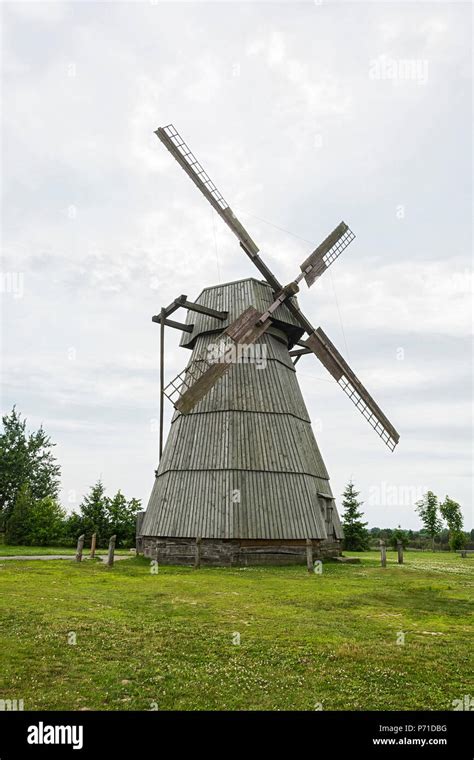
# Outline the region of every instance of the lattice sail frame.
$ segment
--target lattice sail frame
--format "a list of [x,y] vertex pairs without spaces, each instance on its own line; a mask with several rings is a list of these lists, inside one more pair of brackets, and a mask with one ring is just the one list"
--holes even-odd
[[171,153],[193,182],[210,203],[239,240],[245,250],[255,262],[259,261],[265,277],[271,277],[271,274],[258,256],[259,249],[247,231],[237,218],[228,204],[176,129],[172,124],[156,130],[157,136]]
[[192,360],[185,369],[180,372],[177,376],[166,385],[163,391],[165,395],[175,407],[178,401],[186,391],[190,389],[199,378],[209,369],[217,364],[231,364],[233,361],[235,342],[229,337],[222,334],[219,338],[219,352],[215,359],[211,361],[207,358],[210,354],[207,350]]
[[392,452],[395,448],[399,440],[399,434],[367,390],[360,381],[331,341],[321,328],[318,328],[305,342],[311,349],[334,378],[343,390]]
[[229,208],[229,204],[225,200],[220,192],[209,177],[201,165],[183,139],[179,134],[173,125],[169,125],[163,128],[164,132],[181,155],[189,167],[214,199],[219,205],[222,210]]
[[397,445],[399,438],[395,439],[387,430],[372,411],[368,405],[363,399],[347,377],[344,374],[337,382],[346,394],[367,420],[371,426],[392,452]]
[[339,256],[348,245],[355,239],[355,235],[345,222],[341,222],[333,231],[315,250],[303,263],[300,268],[307,284],[309,288],[321,275]]

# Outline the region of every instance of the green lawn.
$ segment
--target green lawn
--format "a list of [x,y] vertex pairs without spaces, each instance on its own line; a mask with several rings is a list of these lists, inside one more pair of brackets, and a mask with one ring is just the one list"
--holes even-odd
[[[52,546],[48,547],[40,546],[7,545],[0,542],[0,557],[13,556],[39,555],[67,554],[74,556],[76,552],[76,547]],[[97,548],[95,554],[107,554],[108,548]],[[129,554],[130,552],[125,549],[116,549],[115,554]],[[90,551],[90,547],[85,546],[83,552],[83,557],[89,556]]]
[[[452,709],[452,701],[474,694],[472,648],[472,613],[474,561],[450,554],[408,552],[405,565],[398,567],[394,553],[389,553],[388,568],[380,568],[376,552],[362,555],[362,565],[325,564],[323,575],[308,575],[304,567],[225,569],[160,568],[158,574],[151,574],[149,561],[139,557],[117,563],[112,570],[99,563],[0,561],[0,698],[23,699],[25,709],[97,709],[128,710],[171,709],[312,710],[321,705],[324,710]],[[405,634],[405,645],[396,645],[399,631]],[[76,633],[77,644],[68,644],[68,633]]]

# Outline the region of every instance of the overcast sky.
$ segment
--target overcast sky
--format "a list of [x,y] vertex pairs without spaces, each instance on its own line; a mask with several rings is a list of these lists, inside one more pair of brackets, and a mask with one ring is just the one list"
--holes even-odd
[[[3,2],[3,204],[2,208],[3,410],[16,404],[33,428],[42,422],[54,441],[62,468],[63,504],[76,509],[86,489],[101,476],[108,490],[147,500],[152,487],[158,447],[158,329],[150,317],[183,292],[193,300],[205,286],[258,275],[230,232],[154,135],[156,127],[174,123],[262,250],[262,255],[281,280],[290,281],[309,252],[343,219],[358,237],[310,291],[303,290],[299,302],[312,322],[323,327],[398,430],[402,440],[392,455],[314,356],[302,357],[297,372],[337,499],[351,476],[359,489],[370,525],[420,527],[412,504],[428,488],[462,502],[466,529],[472,528],[471,307],[471,9],[468,3],[183,3]],[[173,378],[189,358],[175,330],[167,334],[166,377]]]

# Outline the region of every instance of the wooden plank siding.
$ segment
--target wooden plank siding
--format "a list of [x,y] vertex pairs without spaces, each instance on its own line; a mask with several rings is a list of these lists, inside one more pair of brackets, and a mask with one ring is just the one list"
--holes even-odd
[[[264,334],[257,340],[267,364],[259,369],[256,363],[237,363],[188,414],[175,413],[141,530],[144,537],[237,540],[315,540],[333,542],[343,536],[335,505],[332,510],[332,523],[328,525],[319,493],[332,497],[328,474],[312,430],[310,420],[289,353],[290,339],[283,330],[272,335]],[[251,305],[261,312],[273,298],[269,285],[252,279],[206,289],[198,300],[206,293],[205,304],[211,308],[229,312],[230,322]],[[195,322],[194,346],[191,361],[206,355],[209,345],[220,337],[205,330],[214,319],[194,312],[192,317]],[[280,315],[292,326],[293,316],[283,306]],[[227,321],[219,321],[219,331],[226,329]],[[181,342],[185,346],[190,336],[186,333]]]
[[[289,355],[287,346],[273,336],[265,335],[257,342],[265,347],[267,366],[261,369],[255,364],[236,364],[216,385],[189,413],[193,414],[221,410],[262,411],[267,412],[283,412],[291,414],[309,422],[309,416],[297,381],[295,381],[296,371]],[[197,356],[206,356],[209,345],[218,341],[219,335],[200,335],[196,342],[191,361],[195,360]],[[179,415],[175,414],[173,420]]]
[[[157,478],[142,528],[143,536],[188,537],[200,535],[205,538],[237,539],[304,539],[309,536],[314,539],[324,539],[328,537],[316,494],[321,484],[320,480],[311,476],[291,473],[232,471],[181,470],[168,471]],[[233,501],[233,496],[238,489],[241,501]]]

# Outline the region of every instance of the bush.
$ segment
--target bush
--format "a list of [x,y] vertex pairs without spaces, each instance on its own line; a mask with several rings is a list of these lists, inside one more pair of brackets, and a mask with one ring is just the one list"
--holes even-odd
[[64,538],[65,522],[65,512],[53,497],[45,497],[45,498],[34,501],[30,510],[28,522],[28,530],[27,541],[28,545],[46,546],[51,545],[61,544]]
[[466,543],[466,538],[465,534],[461,531],[453,531],[450,538],[450,547],[453,552],[464,547]]
[[6,525],[5,542],[10,545],[50,545],[61,542],[64,532],[65,513],[53,497],[37,499],[33,498],[29,485],[25,483],[19,490],[11,513]]

